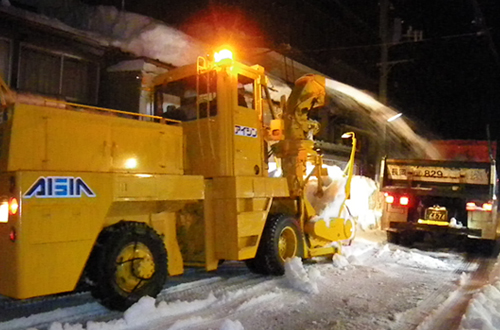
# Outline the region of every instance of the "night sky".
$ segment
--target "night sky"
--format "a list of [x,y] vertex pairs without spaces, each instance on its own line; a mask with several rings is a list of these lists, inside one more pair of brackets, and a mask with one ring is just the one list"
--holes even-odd
[[[389,20],[390,26],[395,18],[402,18],[402,34],[389,49],[388,103],[423,128],[422,134],[434,134],[434,138],[453,139],[487,139],[487,126],[493,140],[500,139],[500,61],[498,53],[500,48],[500,0],[390,0]],[[269,47],[280,51],[286,44],[312,59],[307,65],[324,72],[336,79],[376,94],[379,75],[380,52],[379,23],[380,8],[377,1],[352,0],[192,0],[183,2],[147,0],[140,1],[104,0],[87,0],[88,5],[105,4],[158,18],[195,36],[207,38],[213,29],[221,33],[229,33],[240,47]],[[349,77],[337,75],[334,69],[338,64],[333,58],[341,60],[365,74],[373,83],[359,84],[349,81]],[[414,30],[422,31],[422,38],[416,41],[404,36],[410,27]],[[390,36],[397,36],[391,29]],[[217,42],[214,36],[209,42]]]
[[500,2],[489,0],[481,1],[463,0],[445,1],[441,0],[427,1],[408,1],[402,0],[395,3],[398,12],[404,20],[406,25],[423,31],[423,41],[398,45],[391,52],[395,59],[410,59],[411,62],[395,65],[391,70],[389,79],[390,89],[389,97],[409,116],[417,118],[443,138],[486,139],[488,124],[492,139],[499,139],[500,91],[500,60],[498,56],[500,17]]

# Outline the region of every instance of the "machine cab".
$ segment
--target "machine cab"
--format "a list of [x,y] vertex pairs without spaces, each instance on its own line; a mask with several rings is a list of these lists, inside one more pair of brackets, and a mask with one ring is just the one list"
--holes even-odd
[[264,130],[261,122],[262,114],[262,100],[261,81],[265,79],[263,67],[257,66],[250,67],[227,58],[213,63],[200,56],[196,64],[175,69],[155,78],[155,115],[182,121],[185,139],[185,173],[201,175],[208,177],[233,176],[267,176],[263,137]]

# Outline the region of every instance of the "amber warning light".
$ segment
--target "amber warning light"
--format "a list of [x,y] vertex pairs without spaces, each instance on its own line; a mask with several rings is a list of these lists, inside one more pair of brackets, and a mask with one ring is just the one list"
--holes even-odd
[[18,214],[17,213],[19,208],[19,204],[16,198],[11,198],[9,201],[9,214],[12,215]]
[[215,52],[214,57],[215,62],[219,64],[223,64],[226,63],[230,64],[231,63],[233,59],[233,55],[231,51],[227,49],[224,49],[218,52]]

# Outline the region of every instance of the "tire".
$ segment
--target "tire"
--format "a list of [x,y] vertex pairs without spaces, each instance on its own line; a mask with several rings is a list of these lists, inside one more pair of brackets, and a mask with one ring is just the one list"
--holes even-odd
[[387,242],[390,243],[395,244],[399,244],[401,240],[401,234],[398,232],[386,231],[387,238]]
[[258,259],[256,255],[256,258],[250,259],[245,260],[245,263],[248,269],[253,273],[265,275],[269,275],[269,273],[263,266],[262,268],[262,264],[259,257]]
[[155,297],[162,289],[167,277],[167,253],[162,238],[150,227],[143,223],[123,221],[105,230],[99,237],[94,251],[91,256],[91,260],[89,264],[92,268],[88,271],[93,287],[92,293],[104,306],[117,310],[125,310],[144,296],[150,296]]
[[499,253],[499,241],[495,240],[468,238],[467,243],[466,249],[468,254],[473,255],[484,257],[497,257]]
[[264,229],[257,253],[254,259],[246,260],[247,267],[253,272],[265,275],[284,275],[284,266],[286,259],[296,257],[294,256],[303,257],[303,238],[299,226],[293,217],[283,215],[279,215],[269,219]]

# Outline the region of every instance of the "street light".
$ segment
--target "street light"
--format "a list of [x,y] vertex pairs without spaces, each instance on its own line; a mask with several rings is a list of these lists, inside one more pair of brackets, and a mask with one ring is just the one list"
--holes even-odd
[[402,116],[402,113],[399,113],[393,116],[388,119],[387,118],[387,122],[391,122],[394,121]]
[[387,157],[387,127],[389,124],[390,123],[396,120],[402,116],[404,114],[400,113],[398,113],[388,118],[384,124],[384,157]]

